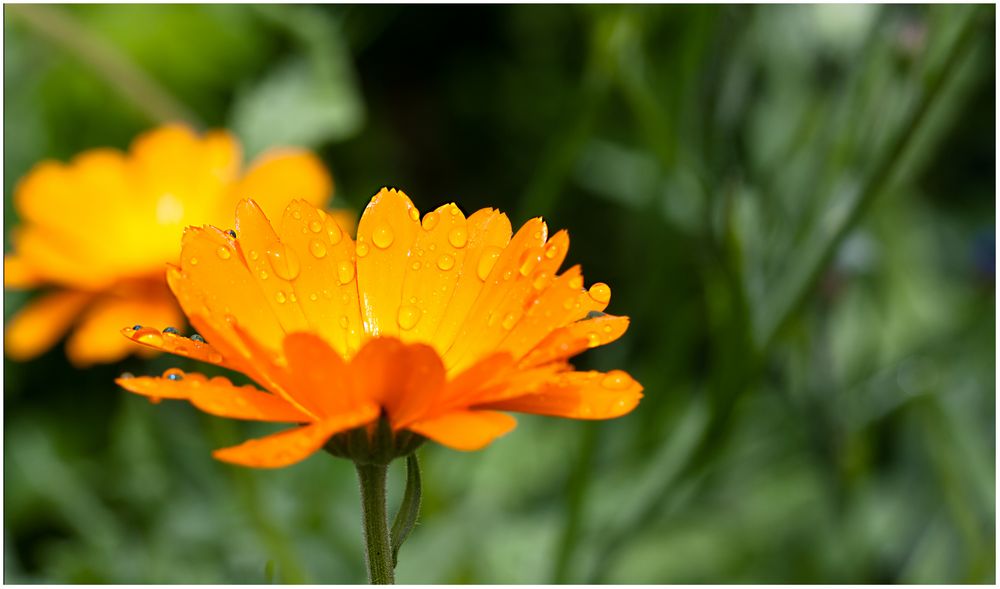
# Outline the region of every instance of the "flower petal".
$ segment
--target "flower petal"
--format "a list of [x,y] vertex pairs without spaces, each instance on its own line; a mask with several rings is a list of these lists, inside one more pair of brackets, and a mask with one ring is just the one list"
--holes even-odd
[[577,419],[608,419],[627,414],[635,408],[642,396],[642,386],[623,371],[617,370],[605,373],[595,371],[561,373],[532,393],[503,400],[477,405],[478,408],[520,412],[565,417]]
[[480,357],[494,350],[521,316],[524,301],[531,293],[531,275],[537,265],[545,258],[543,247],[548,229],[541,218],[534,218],[525,223],[513,237],[486,278],[484,286],[472,307],[456,339],[445,355],[445,362],[450,371],[456,371],[471,365]]
[[441,444],[458,450],[469,451],[481,449],[497,438],[512,430],[516,425],[516,419],[507,414],[493,411],[454,411],[434,418],[418,422],[408,426],[409,430],[416,432]]
[[381,406],[387,413],[394,427],[433,406],[444,384],[445,374],[440,358],[434,349],[425,344],[405,344],[394,338],[377,338],[368,341],[351,361],[351,371],[358,396]]
[[[421,341],[436,344],[433,337],[452,297],[461,270],[464,266],[468,237],[466,218],[455,203],[442,206],[425,215],[409,255],[410,264],[404,271],[399,319],[400,337],[403,341]],[[448,348],[437,345],[442,352]]]
[[131,323],[140,323],[150,325],[176,325],[182,321],[181,312],[164,288],[161,296],[129,297],[106,296],[98,299],[86,312],[67,342],[66,349],[67,356],[74,365],[80,367],[90,366],[96,363],[107,363],[116,361],[139,349],[119,334],[122,326]]
[[46,351],[63,336],[85,306],[93,300],[93,294],[74,290],[52,292],[29,302],[7,325],[5,335],[5,351],[10,358],[19,361],[29,360]]
[[360,349],[364,328],[361,319],[355,269],[355,249],[353,241],[331,216],[301,199],[289,204],[283,216],[280,234],[281,240],[297,257],[300,268],[295,278],[290,281],[298,304],[311,330],[321,335],[340,355],[347,357]]
[[279,218],[291,199],[302,199],[316,206],[323,206],[333,192],[333,181],[325,167],[317,156],[305,150],[290,148],[282,148],[268,151],[255,160],[242,179],[235,187],[233,194],[236,199],[253,199],[270,218]]
[[378,410],[373,406],[359,408],[356,412],[341,415],[316,423],[270,435],[263,438],[250,440],[239,445],[217,450],[212,454],[215,458],[238,465],[261,468],[275,468],[287,466],[299,462],[321,448],[329,437],[339,432],[369,423],[378,418]]
[[3,276],[5,288],[16,289],[20,290],[29,289],[38,286],[42,281],[42,277],[37,274],[30,264],[21,256],[13,254],[5,254],[4,259]]
[[[165,333],[155,327],[147,329],[136,330],[131,327],[120,329],[120,333],[130,340],[149,348],[203,362],[222,366],[236,370],[240,370],[242,365],[227,362],[221,353],[209,343],[192,339],[186,336],[170,333]],[[161,321],[150,325],[165,325]]]
[[369,203],[359,222],[356,250],[357,254],[357,276],[362,315],[367,334],[371,336],[398,336],[401,323],[406,324],[410,319],[400,315],[403,282],[406,270],[410,265],[409,253],[420,226],[419,213],[405,193],[391,189],[382,189]]
[[[551,332],[540,341],[521,361],[520,365],[525,367],[536,366],[553,361],[564,360],[588,349],[608,344],[620,338],[628,328],[629,317],[605,315],[589,319],[575,322]],[[511,352],[519,355],[520,349],[515,349]]]
[[356,393],[348,365],[339,354],[330,347],[328,343],[313,333],[295,333],[287,336],[284,341],[284,354],[287,361],[287,371],[278,377],[285,383],[285,388],[300,402],[311,408],[316,408],[316,413],[323,417],[334,415],[352,410],[366,401]]
[[439,350],[445,352],[450,348],[466,320],[473,305],[484,287],[485,281],[502,251],[510,241],[512,233],[510,222],[506,215],[493,209],[481,209],[466,219],[468,238],[464,262],[458,270],[458,278],[450,300],[439,323],[432,341]]
[[261,391],[249,385],[237,387],[224,377],[215,377],[209,380],[203,375],[195,373],[187,373],[179,380],[157,377],[137,377],[116,379],[116,383],[131,392],[155,399],[185,399],[206,413],[223,417],[270,422],[310,422],[311,418],[294,407],[278,396]]

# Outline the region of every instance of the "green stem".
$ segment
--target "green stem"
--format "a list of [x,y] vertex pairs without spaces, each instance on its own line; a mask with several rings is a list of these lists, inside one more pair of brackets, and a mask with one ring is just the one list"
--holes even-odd
[[366,549],[366,562],[370,584],[394,584],[394,575],[389,530],[387,522],[386,493],[387,464],[364,464],[356,463],[362,502],[362,516]]

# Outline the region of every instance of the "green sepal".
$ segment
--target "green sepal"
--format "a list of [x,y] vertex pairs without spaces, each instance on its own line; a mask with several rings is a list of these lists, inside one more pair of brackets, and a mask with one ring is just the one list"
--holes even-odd
[[419,464],[415,451],[407,456],[407,474],[406,485],[402,501],[391,528],[391,545],[393,566],[395,567],[399,550],[415,526],[419,511],[421,496],[421,484]]

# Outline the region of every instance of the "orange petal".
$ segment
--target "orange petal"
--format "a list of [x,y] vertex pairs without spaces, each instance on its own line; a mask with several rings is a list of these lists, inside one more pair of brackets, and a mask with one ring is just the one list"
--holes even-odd
[[469,217],[466,222],[468,237],[464,262],[459,269],[459,275],[450,300],[440,321],[432,341],[439,350],[446,351],[450,348],[468,316],[500,254],[511,240],[511,225],[506,215],[492,209],[481,209]]
[[93,298],[92,294],[79,291],[58,291],[30,301],[7,325],[5,337],[5,350],[9,357],[15,360],[24,361],[37,356],[47,350],[63,336],[82,310]]
[[22,256],[11,254],[5,254],[3,271],[4,287],[6,288],[23,290],[37,286],[42,282],[42,278],[36,273],[31,264],[26,261]]
[[516,425],[516,420],[510,415],[493,411],[454,411],[437,417],[412,424],[407,428],[443,445],[459,450],[468,451],[481,449],[497,438],[512,430]]
[[[258,291],[263,293],[264,305],[278,320],[284,333],[307,331],[309,327],[291,283],[300,275],[302,260],[300,254],[282,242],[262,210],[254,201],[241,201],[237,207],[236,214],[237,237],[235,241],[240,253],[240,258],[246,265]],[[282,337],[275,341],[267,339],[260,341],[274,349],[280,349]],[[245,326],[252,330],[255,325],[244,316],[234,313]]]
[[407,325],[411,319],[401,307],[402,286],[406,270],[410,265],[409,253],[420,226],[419,213],[405,193],[392,189],[382,189],[369,203],[360,220],[356,244],[358,285],[362,314],[368,336],[398,336],[401,323]]
[[355,250],[353,241],[331,216],[304,201],[298,200],[290,203],[283,216],[280,233],[281,240],[297,257],[300,268],[295,278],[290,281],[298,304],[311,330],[318,333],[344,357],[356,352],[360,347],[364,330],[361,318],[355,271]]
[[292,199],[302,199],[316,206],[323,206],[331,195],[333,188],[332,179],[324,166],[317,156],[308,151],[290,148],[269,150],[257,159],[234,189],[234,199],[253,199],[270,218],[278,219]]
[[315,407],[317,414],[324,417],[350,411],[363,401],[355,392],[347,362],[323,340],[315,334],[307,333],[295,333],[286,337],[284,341],[284,354],[288,364],[285,380],[290,394],[308,407]]
[[331,435],[371,422],[378,418],[378,408],[369,405],[349,414],[344,414],[310,425],[280,432],[263,438],[251,440],[237,446],[217,450],[212,454],[217,459],[239,465],[260,468],[275,468],[287,466],[299,462],[321,448]]
[[525,223],[517,232],[503,251],[485,281],[485,285],[472,307],[458,336],[445,355],[445,362],[450,371],[456,371],[468,366],[480,357],[494,350],[520,318],[525,300],[531,293],[532,284],[531,275],[545,259],[543,246],[548,228],[540,218],[534,218]]
[[394,427],[406,421],[413,415],[421,413],[433,405],[444,384],[445,374],[439,357],[432,347],[424,344],[405,344],[394,338],[377,338],[368,341],[351,361],[351,373],[358,396],[377,404],[386,410]]
[[[236,370],[240,370],[240,364],[227,363],[222,354],[213,346],[206,342],[195,340],[179,334],[165,333],[158,328],[148,325],[137,330],[130,327],[121,329],[120,333],[130,340],[149,348],[200,361],[230,368]],[[153,323],[152,325],[163,325],[163,323]]]
[[[628,328],[629,317],[606,315],[586,320],[578,321],[549,333],[523,358],[519,365],[527,367],[540,365],[548,362],[567,359],[588,349],[608,344],[620,338]],[[512,353],[520,355],[521,349],[513,349]]]
[[270,422],[308,422],[312,419],[279,397],[259,390],[249,385],[237,387],[224,377],[215,377],[209,380],[205,376],[195,373],[182,374],[176,371],[181,378],[177,380],[158,377],[137,377],[116,379],[116,383],[131,392],[156,399],[186,399],[204,412],[223,417]]
[[66,349],[67,356],[75,366],[84,367],[99,363],[107,363],[119,360],[140,349],[120,336],[121,326],[133,323],[156,325],[175,325],[182,321],[180,310],[164,288],[163,296],[151,296],[127,298],[112,296],[106,296],[99,299],[86,312],[67,342]]
[[608,373],[594,372],[568,372],[560,374],[540,387],[536,392],[504,400],[476,405],[480,408],[557,416],[578,419],[608,419],[627,414],[635,408],[642,396],[642,386],[623,371],[617,370]]
[[117,277],[117,269],[112,267],[95,267],[86,251],[79,247],[79,240],[69,240],[66,236],[33,226],[18,227],[13,236],[14,248],[39,277],[46,281],[75,286],[81,289],[92,290],[100,290],[110,285]]
[[214,228],[198,228],[190,227],[184,233],[181,258],[181,269],[168,268],[168,283],[188,316],[195,315],[208,315],[214,323],[223,326],[227,316],[237,317],[251,332],[255,338],[278,350],[284,331],[280,322],[241,258],[232,247],[232,240],[228,235]]
[[455,204],[451,202],[425,215],[409,255],[410,265],[405,269],[402,290],[402,303],[398,319],[401,340],[406,341],[421,341],[433,343],[442,352],[448,349],[433,338],[442,318],[446,312],[464,264],[469,238],[466,218]]

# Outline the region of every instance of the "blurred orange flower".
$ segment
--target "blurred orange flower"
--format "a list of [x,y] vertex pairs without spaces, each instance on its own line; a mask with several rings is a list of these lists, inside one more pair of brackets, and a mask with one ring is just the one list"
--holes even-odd
[[329,215],[301,200],[292,201],[275,229],[255,201],[243,201],[237,206],[235,235],[211,226],[188,228],[184,235],[180,265],[168,268],[168,282],[194,327],[204,336],[188,338],[147,327],[122,333],[146,346],[219,365],[246,374],[267,390],[233,385],[226,378],[169,370],[161,377],[125,377],[116,381],[127,390],[153,398],[186,399],[205,412],[232,418],[299,424],[294,428],[214,452],[220,460],[253,467],[280,467],[300,461],[322,447],[332,435],[364,425],[371,430],[382,415],[396,436],[417,434],[459,450],[477,450],[514,427],[516,421],[502,410],[585,419],[604,419],[625,415],[639,403],[642,387],[625,372],[576,372],[567,362],[569,357],[622,336],[629,319],[602,314],[610,299],[609,286],[598,282],[585,291],[579,266],[557,275],[568,249],[568,234],[562,230],[547,240],[547,225],[538,217],[527,222],[513,237],[507,216],[489,208],[465,217],[455,204],[447,204],[422,217],[404,193],[384,189],[373,198],[360,219],[356,244]]
[[238,200],[252,197],[266,210],[277,213],[294,197],[322,206],[332,191],[332,179],[316,156],[299,149],[277,149],[264,154],[245,171],[241,171],[241,149],[236,139],[225,131],[210,131],[200,137],[184,126],[170,124],[137,137],[127,154],[113,149],[94,149],[77,156],[69,165],[51,161],[39,163],[16,187],[13,201],[23,223],[13,234],[14,253],[4,256],[4,286],[11,289],[51,287],[51,291],[30,302],[6,327],[6,352],[12,359],[27,360],[47,350],[72,326],[76,326],[67,343],[67,356],[77,365],[116,361],[135,349],[114,332],[130,321],[171,326],[183,318],[164,281],[165,262],[176,260],[176,243],[185,225],[206,222],[227,224]]

